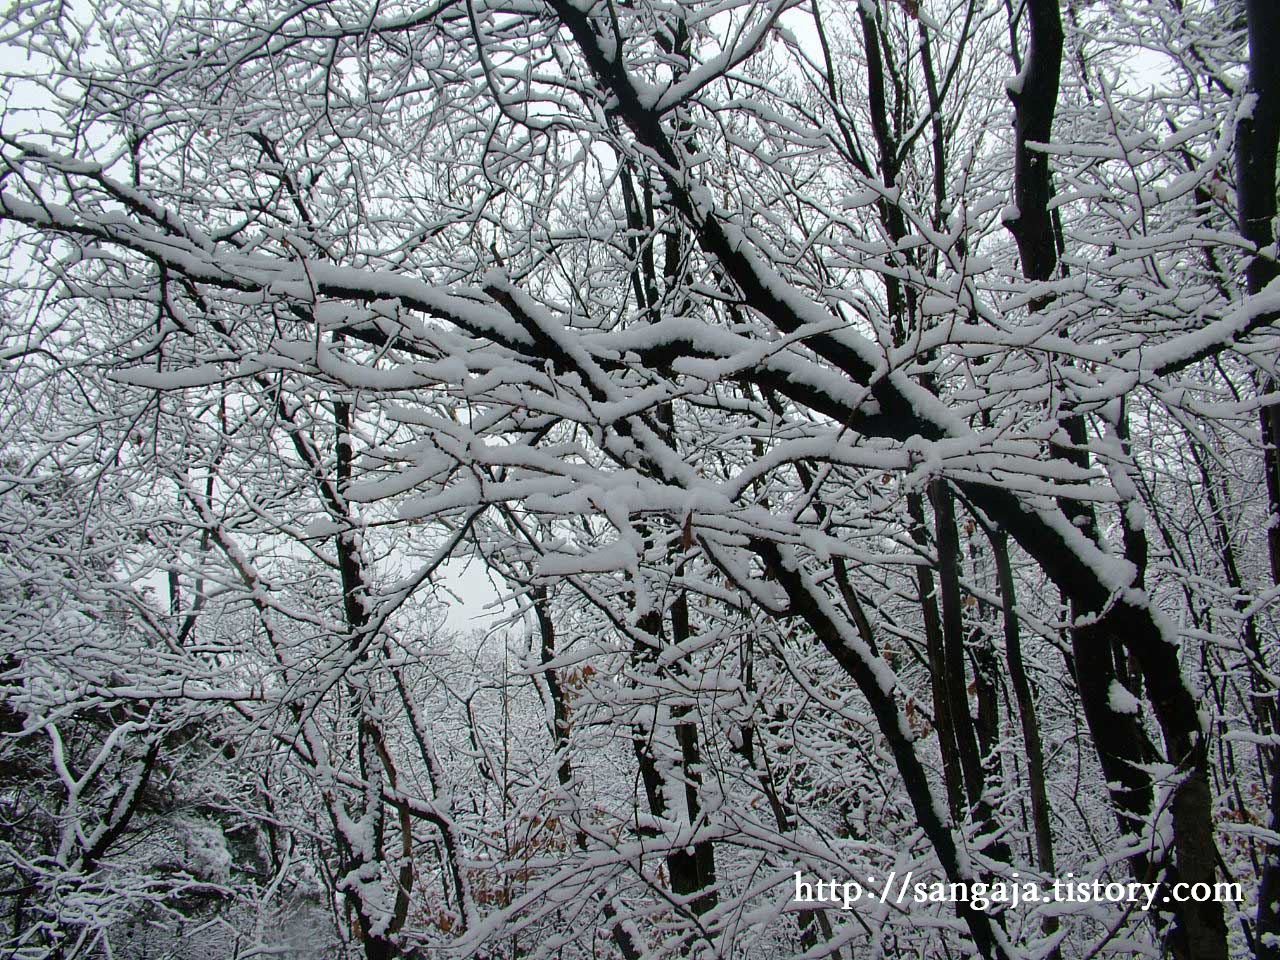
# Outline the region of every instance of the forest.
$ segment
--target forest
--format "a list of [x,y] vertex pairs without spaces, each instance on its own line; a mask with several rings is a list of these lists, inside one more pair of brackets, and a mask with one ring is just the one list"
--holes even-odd
[[[0,958],[7,960],[661,960],[1280,959],[1280,254],[1276,245],[1280,6],[1275,0],[9,0],[0,22]],[[912,897],[911,890],[1052,889],[1059,880],[1150,896]]]

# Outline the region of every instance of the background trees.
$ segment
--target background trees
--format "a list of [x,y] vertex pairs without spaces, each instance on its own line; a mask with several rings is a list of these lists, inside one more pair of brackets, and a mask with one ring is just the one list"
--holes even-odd
[[[4,574],[11,586],[3,630],[5,871],[11,950],[34,957],[142,955],[182,923],[216,923],[228,956],[257,956],[287,940],[273,905],[329,918],[317,950],[383,959],[443,947],[474,954],[949,955],[1270,955],[1275,919],[1275,488],[1265,440],[1274,408],[1274,115],[1266,11],[1221,4],[743,3],[158,6],[133,1],[81,10],[15,6],[6,35],[33,59],[8,79],[0,211],[7,224]],[[849,915],[790,907],[795,869],[818,876],[982,879],[1065,875],[1180,883],[1241,882],[1244,903],[1056,904],[993,912],[940,903],[869,903]],[[488,638],[446,636],[434,592],[448,557],[468,557],[493,571],[517,612]]]

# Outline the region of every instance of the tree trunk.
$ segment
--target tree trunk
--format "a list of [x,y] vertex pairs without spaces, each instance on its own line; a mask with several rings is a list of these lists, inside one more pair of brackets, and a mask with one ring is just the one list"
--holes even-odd
[[[1251,111],[1241,117],[1236,133],[1237,196],[1241,234],[1260,250],[1270,247],[1274,240],[1272,224],[1276,211],[1276,174],[1277,150],[1280,139],[1280,7],[1272,0],[1246,0],[1249,47],[1248,95],[1255,98]],[[1272,582],[1280,584],[1280,405],[1270,404],[1259,411],[1269,512],[1267,535]],[[1254,941],[1256,957],[1280,960],[1280,844],[1264,844],[1264,862],[1260,880]],[[1274,250],[1251,259],[1245,271],[1248,293],[1257,294],[1278,275]],[[1280,830],[1280,763],[1270,772],[1269,829]],[[1265,389],[1274,390],[1277,384],[1269,382]]]
[[[945,655],[944,667],[946,702],[955,734],[968,802],[976,820],[988,834],[995,830],[994,818],[985,794],[985,775],[973,717],[969,707],[962,601],[959,572],[960,550],[954,510],[954,497],[943,481],[934,481],[928,489],[934,512],[937,567],[942,599],[942,631]],[[995,843],[988,851],[989,855],[1004,861],[1009,860],[1009,851],[1003,843]]]
[[[946,685],[946,657],[940,617],[934,592],[934,577],[930,567],[922,563],[915,567],[918,601],[921,607],[925,634],[935,726],[942,763],[944,780],[951,817],[956,824],[962,821],[966,804],[960,761]],[[911,522],[910,534],[917,547],[923,551],[928,548],[929,539],[925,529],[923,498],[918,492],[907,493],[907,504]]]
[[[996,567],[1005,637],[1007,665],[1018,709],[1021,730],[1027,755],[1031,813],[1037,866],[1043,874],[1051,878],[1056,873],[1043,747],[1034,699],[1023,660],[1019,622],[1016,610],[1016,594],[1006,535],[1003,531],[988,531]],[[1060,926],[1056,917],[1045,918],[1043,929],[1047,935],[1053,934]],[[1050,960],[1056,960],[1060,952],[1055,948]]]

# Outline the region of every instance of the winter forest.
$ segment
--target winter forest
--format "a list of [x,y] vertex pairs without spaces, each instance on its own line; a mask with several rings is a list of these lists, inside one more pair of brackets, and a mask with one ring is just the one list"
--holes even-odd
[[[586,960],[1280,958],[1280,259],[1275,241],[1280,100],[1280,5],[1271,0],[9,0],[0,29],[0,951],[5,960]],[[952,890],[1059,878],[1152,885],[1152,902],[1092,897],[1008,903],[910,895],[916,881]],[[800,882],[858,880],[870,893],[850,905],[802,902]]]

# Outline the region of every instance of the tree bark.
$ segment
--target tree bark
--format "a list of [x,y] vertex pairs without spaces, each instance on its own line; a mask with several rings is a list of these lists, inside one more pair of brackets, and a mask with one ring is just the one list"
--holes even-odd
[[937,564],[942,600],[942,631],[945,655],[944,668],[944,684],[947,706],[955,734],[968,802],[978,821],[988,830],[992,824],[991,812],[985,798],[985,776],[972,714],[970,710],[966,677],[966,662],[962,605],[959,571],[960,552],[952,493],[941,480],[929,485],[929,495],[934,511]]
[[[1237,200],[1241,233],[1261,251],[1274,243],[1273,222],[1276,212],[1276,176],[1277,150],[1280,143],[1280,7],[1271,0],[1246,0],[1249,49],[1248,97],[1253,98],[1252,109],[1242,116],[1236,131]],[[1272,583],[1280,583],[1280,405],[1268,404],[1259,413],[1269,511],[1267,538]],[[1280,960],[1280,844],[1264,844],[1264,862],[1259,884],[1257,916],[1253,939],[1256,957]],[[1273,251],[1252,258],[1245,269],[1248,293],[1257,294],[1280,273]],[[1280,764],[1274,765],[1269,786],[1269,826],[1273,832],[1280,828]],[[1270,381],[1265,389],[1274,390],[1276,385]]]
[[1026,9],[1029,25],[1029,43],[1021,71],[1008,93],[1015,107],[1015,132],[1014,211],[1004,221],[1017,243],[1025,277],[1034,280],[1049,280],[1058,262],[1049,207],[1051,184],[1048,157],[1038,145],[1049,142],[1057,105],[1064,34],[1057,0],[1027,0]]
[[[955,822],[961,822],[966,804],[960,758],[952,718],[952,711],[948,702],[946,656],[940,616],[935,595],[933,571],[928,565],[918,564],[915,569],[918,599],[921,609],[926,641],[935,726],[943,768],[943,774],[951,816]],[[910,534],[917,547],[922,550],[928,549],[929,540],[925,528],[925,514],[922,495],[917,492],[907,493],[907,504],[911,523]]]
[[[1002,531],[988,531],[996,568],[1003,619],[1007,664],[1017,706],[1021,730],[1027,755],[1031,813],[1037,866],[1045,876],[1054,876],[1056,872],[1043,746],[1035,705],[1022,654],[1020,628],[1016,608],[1015,586],[1009,554],[1007,535]],[[1059,927],[1057,917],[1045,918],[1043,929],[1047,935],[1053,934]],[[1060,953],[1055,947],[1050,960],[1056,960]]]

